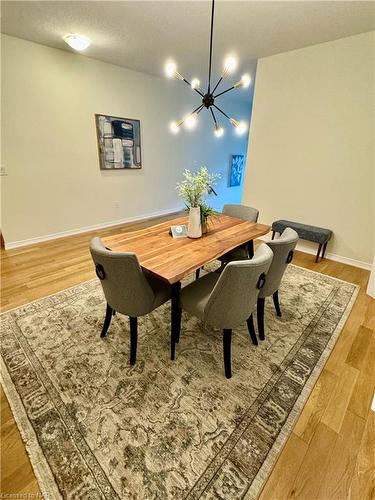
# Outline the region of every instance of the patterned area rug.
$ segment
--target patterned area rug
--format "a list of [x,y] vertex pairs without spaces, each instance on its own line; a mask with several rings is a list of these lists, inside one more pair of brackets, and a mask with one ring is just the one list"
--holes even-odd
[[183,314],[181,338],[175,363],[170,361],[169,304],[140,320],[137,365],[129,366],[129,329],[127,317],[114,316],[107,338],[100,339],[99,334],[104,316],[105,304],[99,281],[91,281],[3,314],[1,318],[2,346],[2,382],[27,448],[42,491],[51,499],[221,499],[256,498],[265,482],[335,342],[352,307],[358,290],[355,285],[289,265],[280,292],[283,318],[276,318],[271,300],[266,301],[266,340],[256,347],[251,344],[245,324],[234,332],[232,350],[233,378],[227,381],[223,373],[222,338],[220,332],[205,327],[194,318]]

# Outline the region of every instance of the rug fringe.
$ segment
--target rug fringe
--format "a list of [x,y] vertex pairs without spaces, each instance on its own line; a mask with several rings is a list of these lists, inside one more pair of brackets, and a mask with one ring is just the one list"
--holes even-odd
[[[60,500],[62,498],[48,463],[38,442],[37,437],[29,421],[22,403],[4,363],[1,358],[1,368],[0,381],[12,412],[13,417],[16,423],[21,436],[43,497],[47,500]],[[2,491],[5,495],[7,492]]]

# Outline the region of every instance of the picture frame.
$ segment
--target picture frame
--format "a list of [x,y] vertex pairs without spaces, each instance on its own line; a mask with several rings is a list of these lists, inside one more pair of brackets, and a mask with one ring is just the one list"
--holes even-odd
[[240,186],[242,182],[245,165],[245,159],[244,155],[240,154],[231,155],[229,175],[229,187],[235,187]]
[[142,169],[141,132],[140,120],[101,114],[95,114],[99,163],[101,170],[117,170],[138,169]]

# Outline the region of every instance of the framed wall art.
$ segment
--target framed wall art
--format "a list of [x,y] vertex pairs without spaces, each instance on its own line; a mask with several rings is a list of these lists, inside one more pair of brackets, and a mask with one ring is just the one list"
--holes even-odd
[[100,169],[104,170],[119,169],[139,169],[142,167],[140,120],[116,117],[105,115],[95,114],[97,135]]
[[231,158],[230,170],[229,175],[229,186],[231,187],[236,186],[240,186],[242,182],[243,173],[244,169],[245,161],[244,155],[232,155]]

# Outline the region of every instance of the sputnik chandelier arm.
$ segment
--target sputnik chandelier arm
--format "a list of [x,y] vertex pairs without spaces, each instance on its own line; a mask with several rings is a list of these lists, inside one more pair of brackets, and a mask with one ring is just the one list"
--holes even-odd
[[166,75],[170,78],[174,78],[183,81],[197,93],[202,97],[202,104],[190,113],[177,122],[172,122],[169,127],[173,133],[178,133],[182,123],[186,128],[191,129],[196,125],[198,114],[205,108],[210,111],[214,125],[214,132],[216,137],[220,137],[224,134],[224,129],[217,120],[213,108],[220,112],[235,127],[237,134],[242,134],[247,130],[247,126],[246,122],[237,120],[229,116],[215,104],[215,100],[225,94],[233,90],[241,87],[245,88],[249,86],[251,82],[251,78],[249,74],[244,74],[239,81],[225,90],[215,95],[215,93],[222,81],[236,69],[237,63],[235,57],[229,57],[225,60],[221,76],[211,92],[212,57],[213,47],[213,34],[214,22],[215,0],[212,0],[210,37],[209,48],[208,79],[207,91],[204,93],[200,86],[200,82],[196,77],[190,82],[177,71],[177,65],[173,62],[168,62],[165,67]]
[[187,80],[183,77],[183,81],[188,85],[196,92],[202,97],[204,97],[204,95],[197,87],[192,85],[192,83]]

